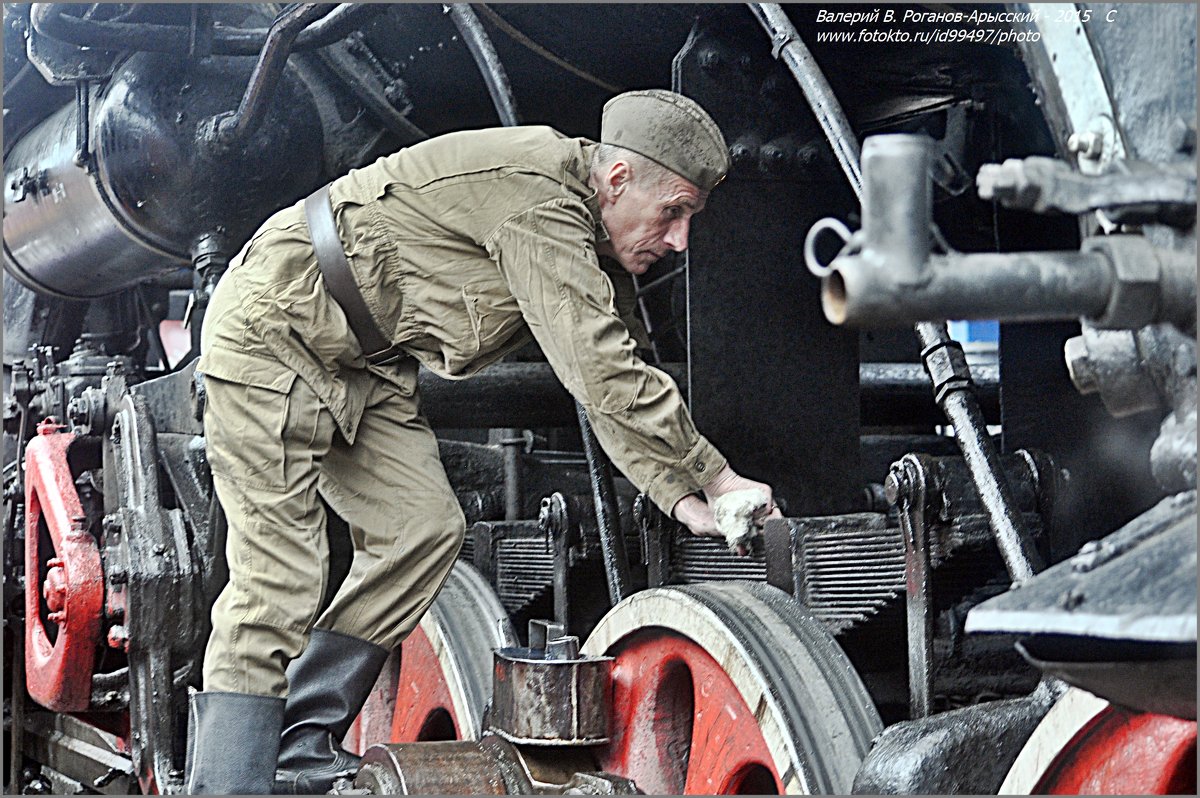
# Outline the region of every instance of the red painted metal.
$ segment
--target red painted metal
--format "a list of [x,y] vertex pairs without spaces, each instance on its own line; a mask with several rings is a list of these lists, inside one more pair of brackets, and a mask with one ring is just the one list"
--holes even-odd
[[1109,705],[1088,722],[1057,755],[1034,789],[1034,794],[1113,794],[1134,795],[1197,794],[1196,759],[1197,722],[1167,716],[1134,712]]
[[405,742],[461,739],[461,726],[452,700],[443,668],[425,632],[419,627],[403,642],[400,671],[397,683],[397,694],[391,732],[391,742]]
[[389,662],[343,742],[346,748],[361,754],[371,745],[379,743],[461,739],[460,725],[442,667],[424,630],[419,625],[403,644],[398,674],[394,662]]
[[[83,711],[89,706],[94,662],[100,635],[104,590],[103,574],[97,543],[86,527],[86,520],[65,455],[75,437],[48,420],[38,426],[38,435],[26,445],[25,472],[26,530],[26,615],[25,660],[27,689],[33,700],[54,711]],[[43,551],[41,529],[47,529],[54,551]],[[44,583],[39,582],[40,567],[44,561],[48,570]],[[49,612],[43,620],[40,600],[44,594]]]
[[625,638],[609,653],[615,656],[613,675],[613,725],[611,741],[599,753],[601,769],[633,779],[646,794],[769,794],[782,792],[782,784],[755,715],[725,671],[703,648],[687,638],[659,628],[647,628]]

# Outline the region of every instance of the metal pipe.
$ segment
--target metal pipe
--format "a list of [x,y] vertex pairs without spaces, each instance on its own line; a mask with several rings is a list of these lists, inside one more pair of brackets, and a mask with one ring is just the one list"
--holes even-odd
[[[573,401],[546,363],[497,363],[467,381],[443,379],[423,368],[419,375],[419,383],[430,424],[440,428],[496,428],[514,425],[522,428],[565,427],[576,423]],[[928,425],[939,423],[942,417],[930,395],[928,377],[919,364],[899,363],[860,363],[861,422],[867,426]],[[976,386],[984,403],[985,415],[994,421],[999,418],[998,367],[985,366],[975,370]],[[658,365],[686,392],[684,363],[665,363]]]
[[[917,284],[922,281],[924,268],[931,249],[932,207],[932,184],[928,177],[931,155],[931,140],[923,136],[901,135],[880,135],[868,138],[863,147],[862,232],[864,258],[868,258],[873,269],[886,272],[897,284]],[[871,259],[870,253],[885,253],[887,258]]]
[[504,495],[505,520],[511,521],[520,519],[522,512],[523,486],[522,481],[521,446],[524,441],[519,428],[506,427],[500,430],[500,442],[503,449]]
[[[36,3],[31,10],[31,23],[38,34],[73,45],[101,49],[177,53],[189,51],[191,32],[187,26],[138,22],[86,19],[63,13],[63,7],[70,4]],[[360,24],[363,17],[382,11],[387,7],[381,4],[343,3],[324,18],[303,31],[293,44],[293,53],[324,47],[343,38]],[[212,52],[218,55],[257,55],[266,43],[271,29],[224,28],[218,25],[213,29]]]
[[783,60],[799,84],[838,161],[857,196],[862,197],[863,185],[858,141],[831,87],[797,32],[779,4],[766,4],[752,3],[748,6],[756,18],[772,39],[774,56]]
[[[418,379],[427,419],[436,428],[469,428],[473,429],[567,427],[577,422],[572,398],[546,363],[496,363],[468,380],[447,380],[422,367]],[[942,421],[942,416],[930,393],[928,376],[919,363],[864,363],[859,366],[861,424],[868,426],[931,426]],[[977,395],[989,424],[999,420],[999,369],[993,364],[973,368],[973,378]],[[657,364],[686,393],[686,366],[682,363]]]
[[218,117],[215,122],[215,135],[217,143],[226,146],[242,141],[256,130],[264,117],[275,89],[281,78],[296,38],[307,26],[329,12],[325,4],[303,4],[280,14],[272,25],[238,108],[232,115]]
[[931,256],[932,202],[929,169],[931,141],[925,136],[897,134],[870,137],[864,146],[864,187],[862,228],[845,251],[826,268],[822,280],[822,307],[830,323],[866,326],[885,326],[948,318],[1026,321],[1067,319],[1104,314],[1114,285],[1110,256],[1103,253],[1058,252],[959,254]]
[[1074,252],[985,253],[964,255],[933,255],[923,264],[921,285],[904,284],[893,273],[874,265],[881,254],[864,250],[858,254],[838,257],[822,283],[821,301],[825,316],[832,324],[871,327],[908,325],[919,319],[1001,319],[1008,321],[1072,320],[1084,316],[1098,316],[1106,309],[1112,289],[1112,272],[1106,259],[1102,255]]
[[[963,362],[961,370],[967,381],[962,388],[943,393],[939,404],[950,419],[979,494],[990,496],[984,505],[1002,551],[1011,555],[1031,548],[1019,518],[1015,512],[1011,494],[1003,477],[992,441],[988,438],[979,405],[970,389],[970,372]],[[779,4],[750,4],[751,10],[773,40],[775,57],[782,57],[800,86],[858,198],[863,200],[863,177],[860,168],[857,140],[831,88]],[[922,320],[915,327],[925,350],[934,345],[945,346],[951,341],[945,325]],[[1013,575],[1033,570],[1029,562],[1009,564],[1006,554],[1006,563]],[[1011,532],[1016,533],[1022,545],[1014,547],[1001,541]]]
[[76,126],[76,151],[74,157],[74,162],[77,166],[87,167],[90,156],[90,97],[89,82],[85,80],[76,81],[76,95],[77,115]]
[[475,13],[468,4],[457,3],[445,5],[445,10],[451,17],[477,65],[484,79],[488,90],[503,125],[512,126],[518,125],[518,115],[509,80],[491,41]]
[[576,410],[586,459],[591,480],[593,499],[610,601],[613,607],[630,593],[629,567],[624,537],[621,529],[618,505],[610,465],[607,457],[599,445],[582,404],[576,403]]

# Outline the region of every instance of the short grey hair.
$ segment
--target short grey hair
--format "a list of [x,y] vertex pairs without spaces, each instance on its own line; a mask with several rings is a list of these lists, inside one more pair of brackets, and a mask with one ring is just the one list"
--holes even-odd
[[632,167],[635,181],[642,185],[659,186],[675,173],[653,160],[634,151],[613,144],[599,143],[593,153],[590,168],[594,174],[600,174],[616,161],[624,161]]

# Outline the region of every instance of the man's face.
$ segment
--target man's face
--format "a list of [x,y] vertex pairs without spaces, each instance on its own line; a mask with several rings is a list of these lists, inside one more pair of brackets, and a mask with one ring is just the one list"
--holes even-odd
[[611,167],[601,192],[601,217],[610,237],[608,252],[629,272],[639,276],[669,252],[682,252],[687,248],[691,217],[703,209],[707,194],[685,178],[668,172],[646,176],[631,174],[628,164],[619,161]]

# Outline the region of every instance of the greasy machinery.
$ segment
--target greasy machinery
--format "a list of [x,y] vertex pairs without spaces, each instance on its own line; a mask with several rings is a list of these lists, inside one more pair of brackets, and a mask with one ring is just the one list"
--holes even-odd
[[[723,128],[735,166],[695,224],[688,253],[661,262],[639,281],[639,308],[653,345],[644,355],[681,384],[699,426],[746,474],[773,484],[786,509],[744,558],[679,528],[615,473],[534,346],[471,380],[452,384],[422,373],[423,402],[470,526],[456,569],[431,611],[388,664],[345,744],[365,754],[359,774],[335,789],[351,793],[1195,792],[1196,532],[1196,6],[1055,4],[909,6],[637,5],[6,4],[4,8],[4,782],[12,792],[181,792],[185,765],[187,692],[197,689],[209,608],[223,582],[223,518],[207,473],[195,355],[207,299],[228,261],[269,214],[376,156],[453,128],[547,123],[569,134],[595,137],[602,102],[620,89],[666,86],[698,99]],[[955,341],[945,320],[999,320],[995,344]],[[347,568],[347,528],[330,517],[334,577]]]

